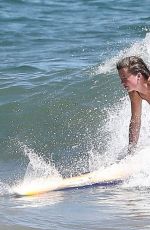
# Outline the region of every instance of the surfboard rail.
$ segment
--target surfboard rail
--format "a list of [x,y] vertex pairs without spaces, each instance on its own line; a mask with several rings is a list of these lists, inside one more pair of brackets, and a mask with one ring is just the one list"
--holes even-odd
[[150,147],[146,148],[133,156],[128,156],[124,159],[105,168],[102,168],[96,171],[91,172],[81,175],[73,177],[68,178],[64,178],[60,177],[61,178],[51,177],[43,178],[39,178],[32,180],[27,181],[23,181],[23,183],[13,188],[14,193],[18,196],[30,196],[37,195],[48,192],[53,191],[64,190],[76,188],[85,188],[91,186],[102,186],[115,185],[124,181],[128,179],[139,171],[140,171],[142,166],[144,169],[144,166],[150,151]]

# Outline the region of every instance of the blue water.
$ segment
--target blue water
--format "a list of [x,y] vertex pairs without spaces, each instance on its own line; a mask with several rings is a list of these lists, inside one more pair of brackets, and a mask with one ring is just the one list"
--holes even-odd
[[[77,175],[88,171],[92,171],[115,162],[120,153],[125,151],[128,143],[128,124],[130,116],[130,107],[127,95],[122,88],[115,67],[117,60],[126,55],[140,55],[149,65],[150,61],[149,24],[150,19],[149,12],[149,0],[144,0],[143,2],[110,0],[80,0],[76,1],[58,0],[1,0],[0,5],[0,113],[0,219],[1,229],[93,229],[150,229],[150,214],[149,192],[150,180],[145,179],[142,184],[140,179],[130,183],[126,186],[97,187],[80,190],[76,189],[67,191],[49,193],[37,197],[17,199],[11,196],[11,186],[23,180],[24,176],[37,177],[47,173],[47,175],[59,174],[65,177]],[[145,104],[145,111],[143,119],[140,143],[149,143],[148,108]]]

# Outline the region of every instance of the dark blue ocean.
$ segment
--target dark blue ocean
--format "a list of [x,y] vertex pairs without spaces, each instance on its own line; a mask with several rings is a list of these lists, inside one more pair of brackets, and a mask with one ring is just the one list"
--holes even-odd
[[[76,229],[85,230],[133,230],[150,229],[150,171],[149,167],[150,157],[144,162],[144,172],[140,173],[125,183],[111,186],[90,187],[86,189],[73,189],[65,191],[50,192],[39,196],[18,198],[13,196],[12,187],[34,178],[52,176],[70,177],[109,166],[118,160],[118,158],[126,153],[128,142],[128,128],[130,117],[130,104],[128,96],[122,87],[116,69],[116,63],[120,58],[131,55],[137,55],[143,58],[148,65],[150,64],[150,4],[148,0],[139,1],[123,0],[41,0],[0,0],[0,7],[0,229],[25,230],[33,229],[58,230]],[[144,103],[143,107],[142,124],[139,145],[144,147],[150,144],[150,106]]]

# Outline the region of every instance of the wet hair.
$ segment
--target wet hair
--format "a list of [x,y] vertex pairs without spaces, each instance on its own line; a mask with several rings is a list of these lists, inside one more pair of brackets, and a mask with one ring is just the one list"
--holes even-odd
[[147,66],[141,58],[134,56],[129,56],[131,57],[126,57],[119,61],[118,62],[116,66],[118,71],[123,68],[127,68],[130,73],[134,75],[139,74],[137,73],[141,73],[145,79],[148,79],[150,76],[150,71]]

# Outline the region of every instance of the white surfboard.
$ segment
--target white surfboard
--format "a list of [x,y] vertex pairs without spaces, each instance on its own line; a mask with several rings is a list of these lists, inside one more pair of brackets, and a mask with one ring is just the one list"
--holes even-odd
[[140,170],[142,166],[141,161],[145,157],[149,154],[150,154],[150,148],[148,148],[148,150],[141,151],[137,154],[134,156],[128,156],[127,158],[104,169],[99,170],[74,177],[66,178],[65,179],[61,178],[48,177],[46,178],[38,178],[33,180],[25,181],[20,185],[13,188],[13,191],[15,195],[22,196],[30,196],[52,191],[68,189],[73,188],[78,188],[95,185],[97,184],[101,185],[105,185],[114,183],[117,181],[123,181],[127,179],[136,173]]

